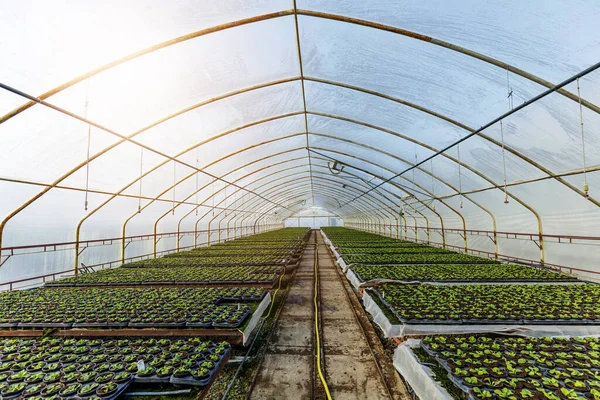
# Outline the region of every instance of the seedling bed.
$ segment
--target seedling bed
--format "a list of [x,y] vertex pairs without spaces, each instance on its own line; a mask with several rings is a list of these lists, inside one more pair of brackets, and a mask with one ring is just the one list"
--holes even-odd
[[246,310],[252,307],[251,303],[238,305],[226,303],[222,304],[223,300],[241,302],[257,302],[264,298],[266,290],[256,288],[91,288],[46,288],[4,293],[0,295],[0,321],[8,328],[20,327],[25,328],[59,328],[64,329],[72,327],[104,328],[147,327],[187,327],[189,323],[216,321],[226,315],[231,315],[232,321],[238,322],[239,316],[246,315]]
[[336,248],[338,252],[343,255],[363,255],[378,254],[393,255],[416,254],[458,254],[456,253],[442,248],[425,246],[413,247],[400,246],[388,247],[378,247],[348,246]]
[[361,264],[498,264],[498,262],[493,260],[460,253],[451,253],[447,254],[376,254],[354,255],[343,255],[342,257],[346,264],[360,263]]
[[107,286],[156,285],[169,286],[174,285],[183,287],[187,286],[208,285],[246,285],[270,287],[276,282],[280,274],[285,272],[284,267],[280,266],[232,266],[230,267],[179,267],[174,269],[164,268],[122,268],[122,267],[85,274],[81,274],[77,276],[46,284],[46,286],[53,287],[88,286]]
[[451,325],[455,324],[478,325],[486,324],[569,325],[600,325],[600,304],[598,300],[600,293],[600,286],[591,284],[571,285],[448,285],[441,286],[424,285],[385,285],[369,290],[404,324],[428,324]]
[[[45,338],[36,339],[7,338],[0,340],[0,390],[3,398],[34,395],[49,399],[58,394],[63,398],[87,397],[96,394],[104,399],[115,398],[126,390],[130,383],[140,378],[145,379],[154,376],[167,381],[176,380],[178,384],[208,385],[229,357],[230,344],[224,341],[218,344],[193,337],[181,339],[151,338],[126,339],[70,338]],[[185,382],[180,378],[193,377],[193,381]]]
[[401,281],[443,282],[462,283],[485,281],[510,283],[519,282],[558,282],[579,281],[574,277],[562,274],[546,269],[514,264],[438,264],[416,265],[380,265],[358,264],[351,268],[361,281],[369,281],[375,279],[389,279]]
[[451,381],[471,399],[558,399],[595,399],[600,400],[600,340],[596,337],[540,337],[503,337],[484,335],[482,336],[427,336],[421,342],[422,348],[429,354],[447,371]]
[[249,257],[236,257],[232,256],[226,257],[203,257],[162,258],[143,260],[123,265],[121,268],[150,268],[167,267],[171,268],[176,267],[221,267],[258,266],[285,266],[289,261],[289,259],[258,257],[253,256]]

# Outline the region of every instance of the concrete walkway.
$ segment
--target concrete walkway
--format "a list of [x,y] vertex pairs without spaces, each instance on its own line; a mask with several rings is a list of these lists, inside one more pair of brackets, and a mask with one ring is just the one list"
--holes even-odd
[[[311,244],[317,239],[318,247],[321,306],[321,327],[324,358],[325,377],[333,399],[377,399],[405,398],[406,391],[398,376],[392,376],[387,385],[391,387],[392,397],[388,391],[354,313],[352,304],[347,298],[345,284],[336,271],[334,262],[323,242],[321,235],[313,233]],[[299,265],[298,270],[274,331],[250,398],[255,399],[303,399],[324,398],[316,372],[316,364],[314,337],[313,291],[314,283],[314,246],[309,244]]]

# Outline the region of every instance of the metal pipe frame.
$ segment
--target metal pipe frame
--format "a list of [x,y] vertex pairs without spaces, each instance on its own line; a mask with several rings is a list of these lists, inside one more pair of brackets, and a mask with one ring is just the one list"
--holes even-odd
[[[320,176],[313,175],[313,186],[315,190],[315,193],[330,197],[336,196],[343,197],[344,192],[336,188],[335,189],[328,185],[322,184],[317,181],[321,180],[325,180],[329,182],[341,183],[339,181],[318,177]],[[282,190],[288,190],[291,188],[297,190],[304,186],[307,177],[288,181],[289,182],[294,182],[294,184],[282,189],[283,188],[273,188],[269,189],[278,191],[272,195],[279,195]],[[284,202],[295,200],[297,196],[296,192],[290,197],[285,198]],[[385,212],[374,212],[377,218],[384,218]],[[255,220],[254,225],[255,226],[262,216],[260,216]],[[263,212],[264,216],[268,212],[272,210],[270,208]],[[353,188],[353,193],[357,192],[357,188]],[[264,203],[256,205],[259,207],[264,205]],[[353,212],[359,212],[360,209]],[[366,207],[370,207],[368,203]],[[377,198],[372,200],[377,201]],[[379,202],[384,203],[380,200]]]
[[[320,166],[321,168],[325,168],[326,167]],[[330,175],[326,174],[324,175],[328,176]],[[232,193],[232,195],[233,195],[233,194]],[[384,195],[384,197],[385,197],[385,196]]]
[[[229,171],[226,173],[221,175],[221,178],[253,164],[279,155],[302,149],[302,148],[294,149],[280,152],[254,160],[242,166]],[[205,168],[207,168],[219,162],[248,150],[253,149],[264,144],[273,142],[269,141],[267,142],[263,142],[253,145],[229,154],[208,164]],[[181,179],[173,185],[167,188],[148,203],[143,206],[142,210],[150,206],[155,201],[170,190],[195,175],[197,173],[192,173]],[[205,184],[197,190],[182,200],[173,205],[173,210],[186,203],[186,201],[197,193],[206,188],[218,180],[215,179]],[[140,213],[135,212],[124,222],[122,229],[122,236],[125,237],[127,223]],[[169,209],[157,219],[154,224],[154,234],[157,235],[157,226],[161,219],[165,217],[170,211]],[[293,159],[283,161],[283,163],[300,160],[305,157],[298,157]],[[276,163],[257,170],[255,171],[257,172],[282,163]],[[179,233],[181,221],[188,213],[180,220],[177,229]],[[125,257],[124,251],[126,250],[122,246],[122,258]],[[199,207],[196,205],[190,212],[191,213]],[[210,197],[201,202],[201,204],[205,203]]]
[[[510,65],[467,49],[433,38],[394,27],[349,17],[306,10],[299,10],[295,9],[257,16],[209,28],[176,38],[142,50],[112,62],[80,76],[57,87],[35,98],[0,118],[0,123],[5,121],[34,105],[65,89],[101,72],[148,53],[197,37],[247,24],[294,14],[297,21],[297,15],[304,15],[309,17],[322,18],[360,25],[406,36],[447,48],[513,72],[514,73],[548,88],[554,87],[551,83]],[[0,224],[0,248],[3,229],[9,219],[36,200],[47,191],[57,186],[51,185],[35,198],[25,203]],[[600,114],[600,108],[582,98],[582,105]],[[577,101],[577,96],[561,88],[556,92],[572,100]],[[579,190],[566,182],[562,182],[567,186],[581,194]],[[600,206],[596,199],[590,199],[595,205]],[[554,179],[558,178],[549,171],[549,175]],[[302,82],[307,77],[301,76]],[[543,248],[541,248],[542,253],[541,257],[543,261]],[[514,154],[525,157],[518,152]]]
[[[270,182],[265,183],[262,185],[257,187],[256,189],[263,187],[271,183],[280,179],[284,179],[286,177],[279,177],[279,178],[271,180]],[[209,211],[199,218],[196,222],[195,226],[195,230],[197,230],[197,227],[198,223],[211,211]],[[262,176],[254,181],[253,183],[260,180],[267,178],[271,176],[271,173],[270,175]],[[226,197],[230,197],[236,193],[233,193]],[[227,200],[227,198],[226,198],[221,201],[222,202]],[[254,200],[256,201],[256,199],[248,199],[250,200],[245,201]],[[210,232],[210,222],[208,231]],[[190,214],[191,212],[186,215],[186,216]],[[219,193],[215,193],[215,195],[217,194]],[[306,167],[306,165],[303,166]],[[239,178],[242,179],[244,178]]]
[[[374,206],[371,206],[371,210],[372,208]],[[343,182],[338,182],[341,183]],[[327,176],[329,176],[328,174]],[[264,186],[264,185],[263,184],[263,186]],[[256,202],[255,201],[255,203],[256,203]]]
[[[298,30],[297,14],[311,17],[322,18],[359,25],[398,34],[441,46],[505,69],[548,88],[553,88],[553,84],[525,71],[476,52],[433,38],[409,31],[364,20],[332,14],[303,10],[297,10],[294,3],[294,9],[277,13],[267,14],[248,19],[241,20],[196,32],[156,45],[113,62],[81,76],[39,96],[37,100],[43,100],[77,83],[98,73],[144,54],[197,37],[250,23],[293,14]],[[341,86],[380,96],[419,109],[437,117],[440,115],[426,111],[426,109],[375,91],[342,84]],[[508,146],[504,146],[506,150],[516,155],[555,178],[553,173]],[[25,110],[37,102],[31,101],[1,117],[0,123]],[[600,114],[600,107],[581,98],[581,104],[593,111]],[[579,101],[579,97],[561,88],[556,91],[574,101]],[[306,103],[304,91],[304,80],[309,79],[302,74],[300,78],[282,80],[286,82],[298,79],[302,80],[305,116],[306,118]],[[449,118],[443,119],[469,131],[474,132],[473,128],[457,123]],[[583,196],[583,192],[567,182],[560,181]],[[297,38],[301,71],[302,67],[299,37]],[[322,83],[335,84],[335,82],[319,79],[314,80]],[[497,141],[483,135],[485,139],[493,142],[498,145]],[[600,206],[600,203],[594,201],[596,205]],[[267,86],[274,84],[269,82]]]
[[[402,199],[397,196],[393,193],[390,193],[391,195],[396,197],[400,199],[402,202]],[[426,220],[427,222],[427,218],[423,215],[423,216]],[[370,209],[371,210],[373,210],[372,205]],[[415,218],[415,222],[416,224],[416,220]],[[343,182],[338,182],[341,183]],[[328,174],[327,176],[329,176]]]
[[[340,196],[344,197],[344,192],[337,189],[332,189],[331,187],[318,183],[314,185],[316,189],[316,193],[327,197]],[[304,192],[300,191],[296,194],[289,195],[285,194],[281,195],[281,191],[286,189],[278,188],[276,195],[284,201],[294,201],[298,195],[302,196],[302,195],[310,193],[307,189]],[[358,214],[368,215],[364,209],[357,209],[353,213]],[[378,212],[375,212],[367,208],[369,212],[375,215],[379,218],[383,215]],[[259,204],[254,207],[260,207],[264,206],[264,204]],[[247,217],[243,215],[242,224]],[[368,208],[368,202],[367,205]]]

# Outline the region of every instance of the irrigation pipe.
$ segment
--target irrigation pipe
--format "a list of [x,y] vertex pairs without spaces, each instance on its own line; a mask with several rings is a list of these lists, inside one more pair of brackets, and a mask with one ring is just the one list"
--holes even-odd
[[319,280],[318,275],[318,243],[315,243],[314,252],[314,274],[315,278],[314,291],[314,296],[315,322],[316,350],[317,352],[317,364],[318,374],[323,385],[328,400],[332,400],[332,398],[326,381],[323,375],[321,368],[320,340],[319,330],[318,315],[318,305],[317,301],[318,295],[318,284]]

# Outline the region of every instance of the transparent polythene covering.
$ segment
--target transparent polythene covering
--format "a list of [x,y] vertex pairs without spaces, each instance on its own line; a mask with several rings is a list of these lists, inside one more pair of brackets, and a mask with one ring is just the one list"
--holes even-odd
[[[411,171],[397,175],[509,110],[515,107],[600,60],[597,21],[600,17],[600,5],[594,1],[466,2],[457,5],[439,1],[344,0],[332,2],[309,0],[208,1],[85,2],[6,2],[0,5],[0,51],[6,56],[0,66],[0,126],[0,240],[1,282],[69,269],[75,261],[94,264],[120,260],[123,236],[158,235],[130,245],[125,252],[131,258],[209,241],[208,236],[175,234],[231,226],[231,237],[282,226],[284,220],[318,209],[340,222],[383,233],[400,220],[396,235],[415,240],[445,243],[478,250],[585,269],[576,273],[590,277],[599,272],[597,239],[555,241],[539,234],[596,236],[600,226],[600,204],[596,194],[600,185],[600,70],[593,71],[579,80],[583,105],[580,112],[577,82],[567,84],[562,93],[553,93],[519,111]],[[107,238],[122,240],[83,250],[72,244],[55,253],[38,247],[42,255],[18,256],[11,247]],[[470,231],[529,233],[531,237],[474,233]],[[28,104],[25,95],[38,97],[48,104]],[[583,161],[581,122],[585,133],[586,165]],[[590,198],[583,197],[584,179],[588,182]]]

